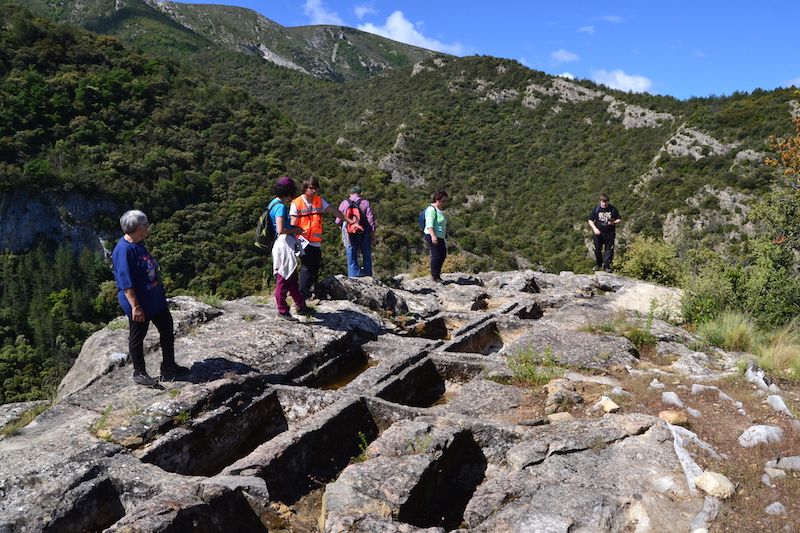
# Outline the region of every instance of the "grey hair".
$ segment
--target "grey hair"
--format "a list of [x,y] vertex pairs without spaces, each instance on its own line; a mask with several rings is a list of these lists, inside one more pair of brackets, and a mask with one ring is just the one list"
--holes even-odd
[[139,226],[148,224],[148,219],[145,213],[139,210],[129,210],[120,217],[120,225],[124,234],[131,234],[135,232]]

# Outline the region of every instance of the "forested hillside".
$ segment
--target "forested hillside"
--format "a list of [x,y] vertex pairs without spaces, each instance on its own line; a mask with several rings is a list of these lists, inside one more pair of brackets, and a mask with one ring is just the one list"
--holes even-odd
[[[128,208],[142,208],[154,222],[147,245],[161,264],[168,290],[233,298],[268,290],[271,279],[270,259],[251,245],[255,219],[270,198],[276,177],[316,175],[322,182],[321,196],[336,206],[352,184],[360,184],[377,212],[379,242],[374,252],[376,275],[384,279],[406,270],[424,254],[416,217],[434,190],[443,187],[450,191],[448,248],[462,270],[528,268],[589,272],[587,217],[600,192],[607,192],[622,213],[618,264],[624,269],[628,255],[631,275],[687,288],[686,320],[699,321],[732,306],[751,311],[769,325],[784,322],[797,308],[795,242],[778,239],[795,218],[785,212],[785,197],[771,193],[783,181],[764,161],[774,151],[769,136],[789,137],[798,107],[793,90],[762,91],[688,100],[615,92],[583,80],[564,81],[501,58],[436,56],[359,81],[336,83],[229,50],[182,26],[180,45],[167,46],[169,58],[146,54],[136,47],[137,32],[125,34],[132,43],[33,17],[12,3],[0,7],[0,213],[32,197],[46,198],[66,231],[41,234],[34,247],[6,250],[0,257],[0,402],[42,397],[70,364],[88,333],[118,313],[108,260],[85,249],[76,255],[65,228],[99,237],[108,251],[119,236],[117,217]],[[153,25],[165,40],[175,20],[128,9],[97,11],[91,23],[107,28],[131,28],[125,21]],[[327,217],[323,275],[345,273],[343,253],[332,218]],[[70,196],[96,208],[90,221],[78,224],[59,200]],[[81,3],[87,13],[100,3]]]
[[[129,52],[118,40],[33,18],[12,4],[0,8],[0,190],[5,210],[23,192],[30,194],[80,195],[88,203],[117,205],[117,212],[99,212],[87,230],[106,236],[109,249],[119,237],[118,217],[125,209],[142,208],[154,223],[148,244],[162,266],[168,291],[186,290],[232,298],[261,291],[271,278],[269,259],[251,244],[255,219],[271,197],[272,184],[282,174],[299,179],[311,174],[323,177],[324,195],[337,202],[352,183],[385,184],[385,176],[342,165],[335,147],[317,139],[311,130],[298,125],[286,114],[236,88],[211,83],[167,60]],[[99,256],[73,257],[61,235],[42,235],[35,249],[7,250],[2,254],[2,284],[0,288],[0,334],[3,346],[0,358],[0,402],[42,397],[42,390],[59,382],[51,368],[67,369],[89,332],[119,312],[112,285],[100,283],[111,279],[110,266]],[[340,247],[333,245],[326,259],[324,274],[340,272],[327,265],[342,266]],[[385,195],[406,198],[401,186],[386,185]],[[402,249],[396,258],[408,257],[412,250]],[[332,219],[328,233],[336,234]],[[15,222],[6,217],[7,228]],[[52,263],[57,250],[61,258]]]
[[[608,192],[625,219],[625,237],[641,234],[661,236],[667,216],[682,217],[686,240],[714,247],[730,232],[733,213],[721,213],[720,198],[733,194],[752,201],[765,193],[774,181],[775,171],[764,165],[768,135],[790,132],[792,90],[784,90],[680,101],[671,98],[624,94],[595,86],[590,81],[556,83],[552,77],[526,68],[513,61],[486,57],[426,60],[415,70],[407,69],[333,90],[326,88],[308,89],[280,102],[295,118],[360,153],[362,160],[380,162],[400,181],[436,183],[456,194],[457,220],[452,231],[462,249],[500,261],[501,266],[515,268],[521,259],[554,271],[586,269],[586,218],[600,192]],[[643,120],[625,122],[630,115],[642,115]],[[715,224],[696,224],[711,215]]]

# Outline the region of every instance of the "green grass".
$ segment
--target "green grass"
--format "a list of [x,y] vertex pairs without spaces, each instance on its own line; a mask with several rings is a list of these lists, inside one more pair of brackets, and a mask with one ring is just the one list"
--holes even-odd
[[795,320],[773,331],[764,331],[759,329],[754,318],[744,313],[735,311],[727,311],[717,317],[702,324],[697,330],[697,335],[711,345],[730,351],[748,352],[752,354],[759,366],[767,372],[776,377],[798,380],[800,376],[800,322]]
[[755,321],[751,317],[744,313],[736,311],[726,311],[714,319],[704,323],[699,326],[696,333],[710,344],[731,351],[752,351],[758,343],[758,332]]
[[540,354],[537,350],[530,348],[520,351],[516,354],[507,358],[508,365],[513,375],[513,381],[522,385],[534,387],[545,385],[555,378],[563,375],[565,370],[563,366],[559,365],[551,351],[550,347],[546,347],[544,354]]
[[37,416],[49,408],[51,404],[47,403],[48,404],[41,404],[23,412],[18,419],[0,429],[0,434],[9,436],[17,434],[21,428],[26,426]]

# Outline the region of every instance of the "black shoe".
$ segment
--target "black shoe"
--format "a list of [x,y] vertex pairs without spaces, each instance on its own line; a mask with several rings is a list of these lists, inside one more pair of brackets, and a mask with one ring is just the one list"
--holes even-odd
[[597,271],[601,270],[601,266],[599,265],[594,265],[593,267],[593,271]]
[[279,318],[285,321],[292,322],[296,322],[299,320],[298,319],[292,316],[289,312],[283,313],[279,312],[278,315]]
[[163,380],[168,381],[179,380],[188,376],[192,371],[188,368],[175,364],[161,368],[161,376]]
[[150,376],[145,372],[137,372],[133,374],[133,379],[135,383],[148,387],[155,387],[158,383],[158,379],[154,378]]
[[609,267],[605,267],[604,270],[605,272],[610,273],[612,272],[612,269]]
[[297,309],[297,314],[308,316],[314,315],[316,311],[312,308],[306,305]]

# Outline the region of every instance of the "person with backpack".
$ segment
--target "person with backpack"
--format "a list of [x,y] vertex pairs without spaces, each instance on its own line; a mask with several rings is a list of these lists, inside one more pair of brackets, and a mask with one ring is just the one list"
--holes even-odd
[[316,177],[310,176],[303,181],[301,194],[291,202],[289,211],[292,226],[300,226],[303,230],[302,236],[308,241],[301,263],[302,264],[299,276],[300,293],[306,301],[312,299],[321,265],[321,247],[323,227],[322,222],[322,214],[326,212],[353,225],[358,226],[358,220],[344,214],[317,195],[321,185]]
[[423,233],[431,252],[430,265],[431,279],[436,282],[441,282],[441,270],[447,254],[446,238],[447,220],[442,210],[448,198],[446,190],[440,189],[433,195],[432,202],[423,212],[424,216]]
[[620,215],[616,208],[609,203],[609,196],[606,194],[601,194],[599,198],[599,205],[593,209],[588,219],[588,222],[593,231],[593,238],[596,263],[592,270],[597,271],[602,268],[606,272],[611,272],[611,264],[613,260],[613,256],[615,239],[615,228],[621,221]]
[[[372,269],[371,246],[375,244],[376,227],[374,214],[369,201],[361,197],[362,189],[358,186],[353,186],[350,190],[350,196],[339,205],[339,211],[358,220],[358,225],[347,224],[341,219],[337,219],[336,223],[341,226],[343,243],[346,250],[348,269],[348,277],[372,276]],[[361,253],[362,261],[359,266],[359,252]]]
[[280,177],[274,187],[275,197],[268,206],[268,215],[271,226],[270,231],[274,232],[274,242],[272,248],[273,270],[276,279],[275,294],[278,317],[289,322],[298,320],[292,316],[287,301],[287,294],[291,295],[297,308],[297,313],[301,315],[313,315],[313,310],[306,305],[305,299],[300,292],[298,279],[296,247],[296,236],[303,233],[302,228],[288,224],[289,218],[289,212],[286,204],[297,194],[297,189],[292,179],[288,177]]

